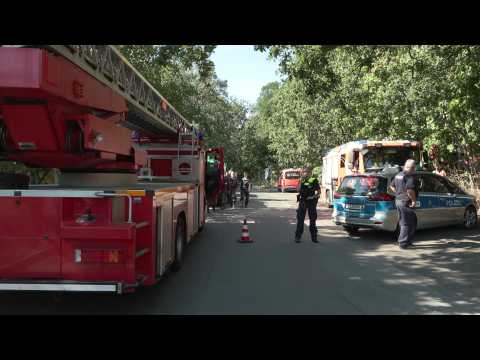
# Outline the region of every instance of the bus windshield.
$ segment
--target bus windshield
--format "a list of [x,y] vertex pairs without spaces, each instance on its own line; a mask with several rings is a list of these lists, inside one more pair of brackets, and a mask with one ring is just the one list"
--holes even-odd
[[420,152],[417,148],[401,147],[376,147],[374,148],[369,148],[364,156],[365,169],[382,168],[389,166],[403,166],[406,160],[410,159],[414,159],[418,165],[420,158]]

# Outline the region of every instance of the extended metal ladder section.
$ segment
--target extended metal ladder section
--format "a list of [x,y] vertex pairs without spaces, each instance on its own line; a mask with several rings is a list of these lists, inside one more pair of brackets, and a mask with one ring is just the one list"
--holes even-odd
[[185,139],[191,141],[191,156],[193,159],[195,149],[198,147],[198,143],[197,134],[194,132],[183,132],[185,133],[180,133],[179,132],[178,137],[177,158],[180,159],[180,155],[181,149],[183,144],[188,144],[188,142],[185,142]]
[[9,47],[24,47],[43,48],[63,56],[103,83],[126,99],[129,111],[125,126],[134,130],[143,132],[147,131],[153,134],[180,133],[191,131],[192,126],[126,59],[114,46],[110,45],[1,45]]

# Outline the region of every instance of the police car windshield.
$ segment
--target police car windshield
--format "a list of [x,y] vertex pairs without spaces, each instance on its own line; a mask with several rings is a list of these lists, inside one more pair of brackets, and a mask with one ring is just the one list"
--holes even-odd
[[350,195],[358,195],[363,196],[369,193],[387,193],[387,179],[383,177],[377,176],[346,176],[343,180],[337,192],[341,194]]
[[379,168],[383,168],[387,166],[403,166],[407,159],[414,159],[418,164],[419,160],[419,150],[415,148],[405,147],[376,147],[374,148],[369,148],[368,151],[364,156],[365,169]]
[[297,172],[286,172],[285,174],[285,178],[288,179],[298,179],[300,178],[300,174]]

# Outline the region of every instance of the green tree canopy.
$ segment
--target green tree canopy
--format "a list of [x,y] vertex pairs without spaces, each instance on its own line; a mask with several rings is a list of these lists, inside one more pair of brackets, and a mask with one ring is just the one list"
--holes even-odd
[[[269,113],[264,111],[264,121],[270,132],[268,147],[274,150],[279,164],[290,164],[296,159],[308,162],[321,163],[321,153],[327,149],[345,142],[362,138],[407,138],[423,141],[427,149],[433,144],[438,144],[443,158],[468,157],[479,153],[480,124],[479,119],[480,93],[480,46],[282,46],[267,45],[255,47],[260,51],[266,51],[280,62],[280,70],[287,78],[274,92]],[[285,149],[290,143],[290,150]]]

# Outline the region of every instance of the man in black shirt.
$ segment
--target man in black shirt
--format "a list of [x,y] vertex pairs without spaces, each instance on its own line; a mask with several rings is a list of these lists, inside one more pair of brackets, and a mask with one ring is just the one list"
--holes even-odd
[[404,249],[412,245],[412,238],[415,232],[416,226],[416,220],[415,207],[418,195],[418,187],[414,176],[415,168],[415,161],[411,159],[406,161],[403,172],[398,173],[393,180],[389,188],[395,193],[395,201],[399,214],[399,221],[400,231],[398,241],[400,248]]
[[249,195],[251,188],[251,184],[246,173],[244,173],[244,176],[241,181],[240,185],[240,189],[241,197],[240,201],[245,200],[244,205],[246,208],[248,205],[249,199]]
[[303,233],[305,216],[307,211],[309,216],[310,224],[309,229],[311,234],[311,238],[313,242],[317,243],[317,230],[316,225],[317,213],[316,208],[318,200],[318,193],[320,189],[319,183],[317,178],[312,175],[312,169],[308,167],[303,170],[302,177],[299,187],[299,193],[297,196],[297,200],[299,204],[297,211],[297,226],[295,236],[295,242],[299,242]]

